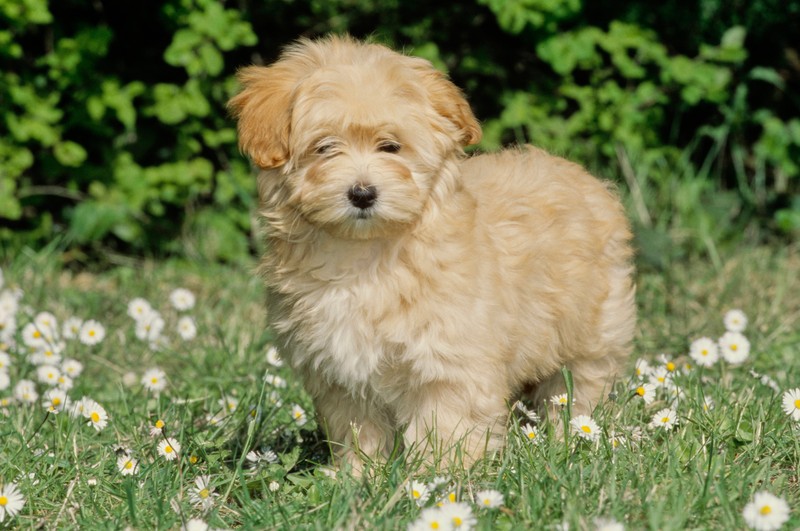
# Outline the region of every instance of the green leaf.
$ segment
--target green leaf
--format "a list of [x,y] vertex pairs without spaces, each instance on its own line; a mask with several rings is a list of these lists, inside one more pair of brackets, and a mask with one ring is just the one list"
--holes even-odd
[[71,141],[63,141],[56,144],[53,148],[54,156],[62,165],[72,167],[80,166],[85,160],[87,156],[86,150],[80,145]]

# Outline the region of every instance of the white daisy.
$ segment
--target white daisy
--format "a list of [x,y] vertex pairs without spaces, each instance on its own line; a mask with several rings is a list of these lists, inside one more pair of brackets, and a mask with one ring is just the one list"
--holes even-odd
[[[550,398],[550,402],[554,405],[562,407],[566,407],[568,403],[568,394],[566,393],[555,395]],[[575,402],[573,398],[573,406]]]
[[3,391],[9,388],[11,380],[7,372],[0,370],[0,391]]
[[665,408],[655,413],[651,421],[650,426],[654,428],[661,428],[665,430],[669,430],[678,422],[677,418],[677,414],[675,410],[669,408]]
[[43,399],[43,405],[48,412],[55,414],[57,414],[65,409],[64,408],[68,405],[68,399],[65,391],[55,388],[45,391]]
[[719,340],[720,351],[723,358],[729,363],[733,365],[737,365],[743,363],[748,357],[750,350],[750,344],[746,337],[740,333],[736,332],[726,332]]
[[163,431],[165,427],[165,422],[161,419],[157,419],[151,428],[149,432],[151,437],[159,437],[163,435]]
[[8,353],[4,351],[0,351],[0,371],[6,371],[10,368],[11,364],[11,359]]
[[667,381],[671,378],[671,374],[666,367],[658,367],[651,370],[649,377],[649,383],[653,384],[656,388],[663,387],[667,384]]
[[263,379],[265,383],[273,386],[279,388],[286,388],[287,384],[286,380],[279,376],[268,373],[266,373]]
[[742,333],[747,328],[748,320],[744,312],[738,309],[734,309],[727,312],[724,316],[723,320],[726,331]]
[[61,374],[58,368],[50,365],[43,365],[37,368],[37,378],[39,382],[45,384],[49,385],[54,386],[58,385],[58,381]]
[[276,367],[283,367],[283,361],[276,347],[272,346],[266,351],[266,359],[268,363]]
[[417,506],[423,506],[430,496],[430,492],[426,484],[413,479],[407,486],[408,493],[411,499],[414,500]]
[[278,462],[278,455],[273,451],[269,449],[264,451],[252,450],[246,454],[246,460],[254,464],[259,464],[265,462],[270,464]]
[[69,415],[74,418],[76,417],[83,416],[86,406],[94,401],[90,398],[85,396],[80,399],[81,400],[71,402],[68,408]]
[[62,337],[66,339],[78,339],[80,331],[83,325],[83,321],[79,318],[75,317],[71,317],[66,319],[62,327]]
[[272,492],[277,492],[280,488],[280,484],[276,481],[271,481],[268,486],[268,489]]
[[31,322],[25,325],[22,330],[22,340],[25,345],[32,348],[44,348],[47,344],[48,340],[41,330],[35,325],[37,324]]
[[40,312],[35,317],[33,322],[36,326],[46,337],[51,338],[57,337],[58,331],[58,322],[55,316],[49,312]]
[[595,531],[624,531],[624,525],[618,522],[612,518],[596,518],[594,524],[595,522]]
[[137,321],[149,314],[153,310],[150,304],[147,300],[138,297],[131,300],[128,304],[127,310],[127,314],[135,320]]
[[642,382],[634,387],[634,392],[635,396],[641,397],[646,405],[651,404],[655,399],[655,397],[657,386],[651,383],[644,383]]
[[573,432],[582,438],[593,441],[598,439],[600,435],[600,431],[599,427],[593,419],[586,415],[579,415],[571,419],[570,423]]
[[501,507],[504,502],[504,498],[503,494],[496,490],[488,490],[484,490],[475,494],[475,503],[479,508],[488,509],[493,509]]
[[453,530],[468,530],[473,528],[477,523],[477,519],[473,513],[470,505],[464,502],[451,503],[445,504],[441,509],[444,520],[449,520]]
[[138,464],[138,460],[128,455],[122,454],[117,459],[117,467],[120,473],[124,476],[131,475],[135,475],[137,472]]
[[210,485],[210,475],[201,475],[195,479],[195,486],[189,490],[189,494],[190,502],[201,510],[206,511],[210,510],[213,506],[216,498],[219,496]]
[[167,384],[166,375],[160,368],[152,368],[145,372],[141,380],[142,385],[148,390],[157,394],[164,390]]
[[531,442],[535,444],[539,444],[540,438],[538,428],[528,423],[521,427],[522,432],[525,437]]
[[420,514],[419,518],[413,522],[408,527],[408,531],[428,531],[432,530],[443,531],[450,531],[454,528],[448,514],[447,516],[439,506],[424,509]]
[[71,378],[77,378],[82,373],[83,369],[83,364],[76,360],[69,358],[63,360],[61,367],[62,372]]
[[637,378],[643,379],[650,373],[651,368],[648,362],[645,359],[641,358],[636,361],[635,366],[634,373]]
[[796,389],[789,390],[784,393],[782,403],[784,412],[795,421],[800,421],[800,388],[794,388]]
[[239,404],[239,400],[233,397],[228,396],[223,398],[218,401],[218,403],[225,411],[229,413],[233,413],[237,409]]
[[63,391],[68,391],[72,389],[74,385],[72,378],[62,373],[58,379],[58,389],[65,390]]
[[692,359],[699,365],[705,367],[711,367],[716,363],[719,357],[719,350],[716,342],[711,339],[706,337],[702,337],[692,342],[689,354]]
[[760,491],[755,494],[752,501],[745,506],[743,510],[743,517],[746,523],[749,527],[758,531],[771,531],[780,529],[789,518],[790,513],[790,509],[785,500],[765,491]]
[[37,348],[31,355],[29,359],[30,362],[35,365],[57,365],[61,363],[61,355],[66,345],[62,342],[55,342],[53,343],[48,343],[47,346]]
[[89,346],[96,345],[103,341],[106,332],[102,324],[94,320],[87,320],[82,326],[79,334],[79,338],[82,343]]
[[191,340],[195,338],[197,334],[197,328],[195,322],[193,318],[189,316],[183,316],[178,320],[177,327],[178,333],[181,337],[183,339],[187,341]]
[[89,424],[97,431],[100,431],[106,427],[108,423],[108,415],[105,409],[99,404],[93,400],[89,399],[84,399],[83,410],[82,415],[89,420]]
[[181,528],[182,531],[209,531],[210,527],[206,522],[201,519],[197,518],[192,518],[186,521],[186,522]]
[[303,426],[307,422],[307,418],[305,410],[299,405],[294,405],[291,409],[291,415],[293,419],[294,419],[298,426]]
[[38,400],[39,396],[36,390],[35,383],[30,380],[25,379],[18,381],[14,388],[14,397],[20,402],[31,404],[36,402]]
[[18,491],[16,483],[12,482],[4,485],[0,485],[0,523],[3,523],[7,518],[12,519],[21,510],[25,503],[25,497]]
[[190,291],[183,288],[177,288],[170,293],[169,300],[173,307],[179,311],[184,311],[193,308],[195,304],[195,295]]
[[170,461],[175,459],[178,457],[181,447],[179,443],[173,438],[162,439],[158,444],[157,449],[158,454],[165,458],[166,460]]
[[714,401],[713,400],[710,396],[704,396],[703,400],[703,404],[702,406],[703,410],[707,412],[714,409],[715,405]]
[[137,338],[143,341],[154,342],[160,338],[165,325],[165,321],[157,311],[152,310],[136,321],[135,334]]

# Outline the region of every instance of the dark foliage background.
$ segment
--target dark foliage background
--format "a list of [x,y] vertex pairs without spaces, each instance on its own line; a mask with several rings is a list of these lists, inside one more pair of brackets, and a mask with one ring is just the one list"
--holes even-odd
[[603,176],[620,180],[634,219],[643,262],[657,267],[692,253],[716,258],[719,246],[748,241],[784,242],[800,234],[800,92],[800,56],[796,28],[800,26],[800,1],[758,0],[753,1],[535,0],[473,0],[445,5],[415,0],[253,1],[180,0],[156,1],[0,0],[0,259],[28,246],[40,247],[56,241],[66,262],[116,261],[132,255],[184,255],[231,261],[246,259],[254,250],[254,179],[248,163],[237,151],[234,125],[225,112],[225,102],[237,89],[232,76],[239,66],[273,61],[283,45],[298,37],[340,32],[371,38],[428,59],[464,88],[485,128],[484,151],[519,142],[533,142],[582,163]]

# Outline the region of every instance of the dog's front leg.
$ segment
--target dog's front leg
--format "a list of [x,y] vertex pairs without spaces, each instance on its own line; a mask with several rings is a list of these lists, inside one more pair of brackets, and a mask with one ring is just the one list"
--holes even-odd
[[331,445],[336,465],[342,468],[349,468],[354,475],[358,476],[362,474],[365,462],[387,458],[391,451],[394,443],[394,432],[389,415],[373,401],[359,396],[355,397],[343,387],[319,382],[315,382],[309,389],[313,397],[319,420]]
[[410,393],[405,405],[398,413],[399,421],[407,425],[404,437],[407,448],[422,455],[427,462],[445,467],[452,465],[470,466],[485,454],[502,446],[505,426],[508,414],[504,396],[500,393],[494,393],[486,386],[435,382],[415,389]]

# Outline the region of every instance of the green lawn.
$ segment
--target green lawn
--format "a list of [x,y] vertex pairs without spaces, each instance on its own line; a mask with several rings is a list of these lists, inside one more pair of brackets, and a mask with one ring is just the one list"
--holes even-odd
[[[744,529],[743,509],[758,491],[766,490],[787,501],[793,513],[783,529],[800,528],[798,425],[782,411],[782,392],[800,387],[800,257],[796,248],[774,249],[743,249],[724,259],[721,270],[701,261],[675,263],[666,271],[639,275],[640,326],[634,357],[662,367],[661,353],[678,368],[671,375],[682,396],[675,403],[662,388],[649,406],[631,390],[638,381],[633,374],[618,386],[615,399],[604,404],[592,415],[603,433],[594,443],[573,435],[562,441],[552,437],[552,424],[544,422],[534,443],[525,436],[517,419],[510,422],[506,452],[467,471],[425,471],[400,459],[376,468],[367,480],[336,476],[317,464],[327,462],[328,450],[317,434],[311,403],[286,368],[272,366],[267,359],[269,340],[261,286],[250,269],[181,263],[144,263],[95,274],[69,272],[58,267],[52,253],[31,253],[2,265],[5,290],[23,290],[16,316],[16,346],[6,345],[10,360],[7,388],[0,387],[0,398],[11,398],[20,379],[34,379],[39,399],[27,404],[11,399],[0,411],[0,484],[16,483],[26,502],[16,516],[6,516],[0,528],[171,529],[197,517],[215,528],[286,529],[405,529],[443,496],[468,503],[479,529],[596,529],[599,518],[612,519],[630,529]],[[85,395],[103,406],[109,423],[98,432],[82,414],[48,413],[41,403],[49,386],[38,382],[32,353],[22,342],[22,329],[44,310],[53,314],[60,326],[70,317],[97,320],[105,329],[105,338],[95,346],[66,338],[62,357],[78,360],[85,368],[67,394],[74,404]],[[715,339],[724,333],[722,317],[728,309],[741,308],[750,319],[745,333],[752,347],[748,358],[740,367],[721,361],[709,368],[684,368],[690,343],[703,335]],[[156,346],[137,338],[135,320],[127,314],[129,300],[144,297],[164,318],[163,340]],[[420,508],[407,492],[409,480],[431,483],[437,476],[446,480]],[[159,395],[146,390],[140,381],[146,370],[157,367],[165,371],[167,386]],[[656,412],[670,406],[675,409],[679,423],[670,430],[647,427]],[[188,288],[196,297],[194,308],[179,313],[168,298],[175,288]],[[501,508],[482,509],[472,501],[476,492],[490,488],[505,497]],[[176,331],[179,317],[192,316],[198,332],[193,340],[183,340]],[[156,449],[168,436],[180,444],[178,459],[167,461]],[[208,511],[198,508],[196,479],[209,475]],[[278,462],[253,463],[245,457],[252,450],[277,452]],[[133,475],[122,475],[123,454],[137,460]],[[309,412],[302,427],[291,412],[296,404]],[[158,419],[164,422],[163,435],[151,436],[150,430]],[[781,390],[766,385],[753,371],[771,378]]]

